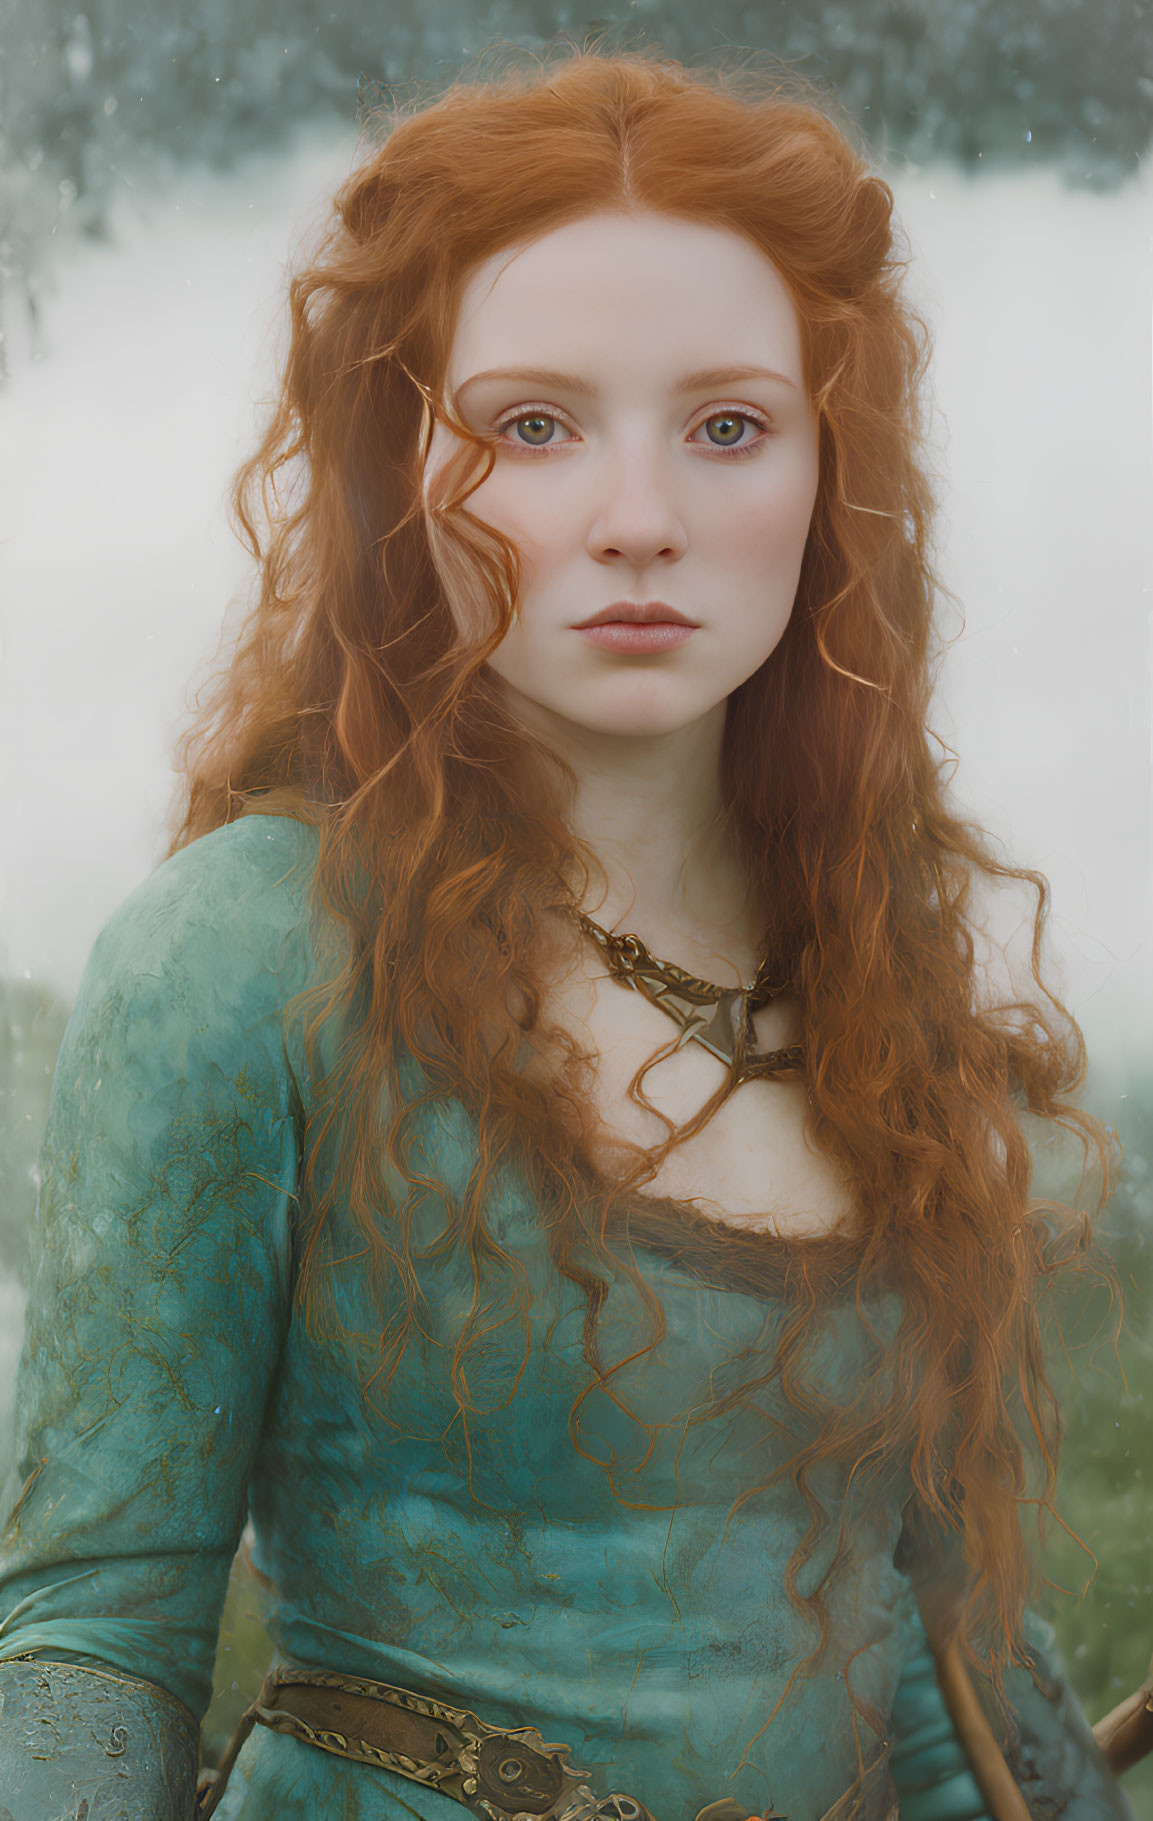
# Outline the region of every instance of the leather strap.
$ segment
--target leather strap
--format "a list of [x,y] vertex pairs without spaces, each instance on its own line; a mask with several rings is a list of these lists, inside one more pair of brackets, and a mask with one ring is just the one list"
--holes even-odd
[[240,1749],[256,1723],[287,1734],[324,1751],[397,1773],[459,1801],[489,1821],[511,1821],[514,1815],[538,1816],[541,1821],[654,1821],[642,1803],[617,1791],[598,1799],[586,1780],[589,1774],[569,1764],[570,1747],[546,1742],[534,1727],[497,1729],[470,1712],[422,1694],[369,1680],[316,1670],[277,1668],[267,1677],[257,1700],[245,1713],[216,1772],[201,1777],[198,1816],[209,1817],[220,1801]]
[[1011,1772],[982,1707],[958,1644],[954,1641],[934,1653],[937,1678],[946,1707],[969,1763],[980,1793],[994,1821],[1031,1821],[1030,1811]]
[[[968,1758],[979,1789],[995,1821],[1030,1821],[1030,1812],[1006,1762],[978,1698],[959,1646],[954,1642],[939,1650],[933,1649],[937,1676],[947,1710]],[[1143,1684],[1092,1727],[1093,1736],[1113,1776],[1119,1776],[1153,1752],[1153,1661]]]
[[1094,1725],[1092,1729],[1097,1743],[1115,1775],[1120,1775],[1153,1751],[1153,1661],[1149,1673],[1141,1686]]

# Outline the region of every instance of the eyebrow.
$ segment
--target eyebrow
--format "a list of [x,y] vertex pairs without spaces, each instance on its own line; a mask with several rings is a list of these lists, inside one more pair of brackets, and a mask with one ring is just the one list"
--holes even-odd
[[673,389],[678,393],[711,389],[748,379],[765,378],[796,389],[794,381],[778,371],[759,366],[742,365],[699,370],[683,377]]
[[[564,391],[579,395],[593,395],[597,388],[582,378],[553,369],[529,367],[487,369],[470,376],[456,389],[458,398],[470,388],[484,381],[523,381],[554,391]],[[781,372],[759,366],[742,365],[698,370],[683,376],[672,388],[678,394],[712,389],[748,379],[768,379],[796,390],[796,383]]]

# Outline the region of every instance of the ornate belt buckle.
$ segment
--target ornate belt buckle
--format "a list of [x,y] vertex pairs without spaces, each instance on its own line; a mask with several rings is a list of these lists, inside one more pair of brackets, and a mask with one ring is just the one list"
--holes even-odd
[[645,1806],[624,1793],[614,1792],[599,1798],[587,1782],[590,1773],[571,1764],[571,1747],[547,1743],[536,1728],[496,1730],[468,1715],[478,1729],[466,1750],[457,1753],[458,1768],[465,1772],[460,1784],[461,1796],[470,1808],[490,1821],[655,1821]]
[[456,1748],[453,1781],[460,1800],[489,1821],[557,1821],[579,1791],[587,1793],[587,1772],[570,1764],[570,1746],[546,1743],[537,1728],[498,1729],[458,1709],[458,1723],[467,1743]]

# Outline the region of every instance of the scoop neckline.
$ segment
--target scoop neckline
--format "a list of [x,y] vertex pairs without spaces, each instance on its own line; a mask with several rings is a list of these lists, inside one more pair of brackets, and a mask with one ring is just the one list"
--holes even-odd
[[[790,1236],[741,1228],[702,1212],[694,1203],[667,1196],[652,1196],[636,1190],[616,1196],[605,1230],[606,1240],[656,1253],[701,1279],[749,1294],[781,1293],[794,1286],[834,1293],[856,1283],[860,1261],[865,1248],[865,1235],[836,1229],[826,1233]],[[593,1193],[603,1193],[604,1185],[592,1178]]]

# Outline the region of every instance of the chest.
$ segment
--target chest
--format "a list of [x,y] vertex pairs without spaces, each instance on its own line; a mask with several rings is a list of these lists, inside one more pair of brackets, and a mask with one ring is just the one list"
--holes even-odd
[[[641,1193],[694,1204],[700,1212],[734,1226],[792,1237],[816,1236],[851,1221],[856,1206],[850,1183],[835,1161],[815,1146],[809,1132],[809,1103],[803,1076],[793,1075],[743,1082],[698,1130],[677,1141]],[[595,964],[576,967],[549,988],[545,1017],[559,1025],[593,1061],[586,1098],[594,1117],[591,1163],[604,1175],[618,1176],[637,1147],[650,1148],[691,1123],[726,1080],[724,1065],[694,1041],[662,1056],[680,1035],[675,1023],[640,993],[597,971]],[[800,1042],[799,1005],[782,997],[754,1015],[754,1030],[762,1051]]]

